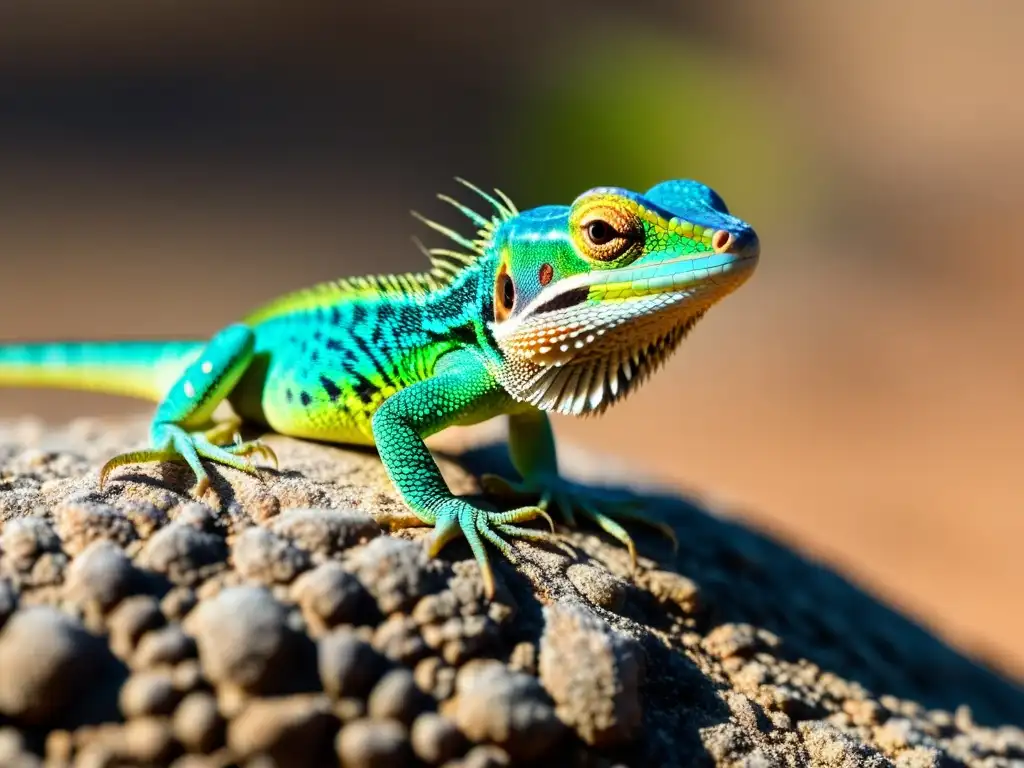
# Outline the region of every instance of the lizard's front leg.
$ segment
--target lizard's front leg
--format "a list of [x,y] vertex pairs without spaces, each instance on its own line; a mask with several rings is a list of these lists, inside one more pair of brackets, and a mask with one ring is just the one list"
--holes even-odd
[[514,481],[492,474],[486,474],[480,479],[485,491],[495,496],[519,498],[539,498],[538,506],[547,510],[554,503],[566,524],[574,526],[576,513],[591,520],[626,546],[634,568],[636,563],[636,549],[632,538],[618,520],[641,522],[659,530],[676,545],[676,537],[673,527],[645,515],[636,508],[637,504],[629,501],[609,499],[606,495],[575,485],[562,478],[559,473],[555,443],[550,421],[546,413],[535,408],[509,415],[509,453],[513,465],[523,478],[519,481]]
[[404,500],[419,520],[436,528],[428,550],[432,557],[461,532],[465,537],[481,570],[487,597],[494,597],[495,585],[484,542],[489,542],[511,560],[515,560],[510,545],[500,535],[529,539],[545,538],[544,532],[522,527],[516,524],[540,517],[550,520],[541,508],[526,506],[506,512],[499,512],[453,496],[423,440],[444,428],[471,420],[474,415],[497,412],[507,396],[473,352],[452,352],[439,362],[434,376],[400,391],[385,400],[373,416],[374,439],[386,471]]
[[210,425],[216,408],[237,384],[253,357],[254,337],[252,330],[244,325],[231,325],[215,335],[194,362],[188,366],[158,406],[150,427],[151,449],[121,454],[110,459],[100,471],[100,488],[113,469],[126,464],[153,461],[178,461],[186,463],[196,475],[195,496],[202,496],[209,485],[209,478],[202,464],[203,458],[256,476],[259,472],[245,457],[255,453],[277,463],[271,448],[258,441],[244,442],[231,440],[237,423]]

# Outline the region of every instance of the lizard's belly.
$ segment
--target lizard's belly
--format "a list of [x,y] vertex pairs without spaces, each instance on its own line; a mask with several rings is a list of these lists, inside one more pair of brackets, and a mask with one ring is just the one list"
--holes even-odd
[[299,363],[293,359],[257,356],[231,398],[232,407],[244,420],[264,423],[280,434],[329,442],[368,445],[373,445],[372,416],[386,397],[398,390],[401,386],[382,386],[354,372]]

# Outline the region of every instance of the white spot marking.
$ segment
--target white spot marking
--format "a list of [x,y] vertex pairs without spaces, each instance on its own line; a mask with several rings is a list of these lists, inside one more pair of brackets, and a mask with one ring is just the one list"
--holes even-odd
[[213,366],[210,361],[203,361],[201,365],[201,370],[204,374],[208,374],[212,372]]
[[193,398],[196,392],[195,388],[191,381],[186,380],[183,385],[183,390],[187,398]]

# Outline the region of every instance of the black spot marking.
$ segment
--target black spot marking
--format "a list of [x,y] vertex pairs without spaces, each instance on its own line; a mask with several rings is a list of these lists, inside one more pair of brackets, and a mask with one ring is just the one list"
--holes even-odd
[[370,342],[375,347],[380,347],[384,342],[384,328],[381,322],[373,324],[371,329]]
[[355,378],[357,383],[355,389],[356,394],[364,404],[368,405],[372,403],[374,394],[376,393],[377,389],[371,382],[358,372],[352,372],[351,375]]
[[372,323],[370,329],[370,342],[375,348],[379,348],[383,346],[385,342],[385,338],[384,333],[385,329],[398,330],[400,326],[400,320],[395,307],[389,305],[385,305],[377,308],[376,322]]
[[326,340],[325,346],[328,350],[335,351],[342,351],[343,347],[341,342],[335,338],[330,338]]
[[341,394],[340,388],[331,380],[325,376],[321,375],[319,379],[321,384],[329,398],[332,402],[336,401]]
[[309,393],[303,390],[300,394],[300,400],[303,406],[307,407],[312,403],[312,399]]
[[457,326],[449,330],[449,338],[464,346],[474,346],[477,341],[476,329],[470,324]]
[[287,402],[289,403],[293,402],[294,396],[293,392],[291,388],[287,388],[285,391],[285,397]]
[[386,359],[375,355],[373,351],[363,338],[356,336],[351,338],[355,345],[365,358],[374,362],[378,373],[381,377],[383,386],[388,387],[397,388],[397,385],[385,367],[388,363]]
[[333,325],[340,325],[341,315],[339,308],[337,306],[331,307],[330,322]]

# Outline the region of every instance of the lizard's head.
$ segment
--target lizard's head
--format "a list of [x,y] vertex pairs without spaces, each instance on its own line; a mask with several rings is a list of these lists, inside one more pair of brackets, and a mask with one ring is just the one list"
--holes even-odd
[[493,290],[492,332],[505,361],[500,370],[501,384],[515,397],[548,411],[577,414],[600,411],[636,387],[672,352],[709,307],[737,288],[750,276],[759,261],[759,243],[753,228],[730,214],[723,200],[709,187],[693,181],[667,181],[641,195],[620,188],[597,188],[584,193],[570,206],[548,206],[526,211],[508,219],[495,231],[490,246],[497,258]]

